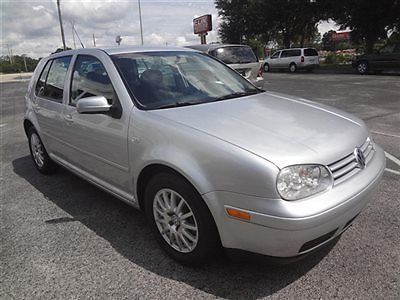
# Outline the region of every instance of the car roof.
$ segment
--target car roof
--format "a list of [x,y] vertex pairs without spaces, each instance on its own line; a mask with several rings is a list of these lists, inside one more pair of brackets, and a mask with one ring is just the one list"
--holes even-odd
[[187,48],[198,50],[203,52],[207,52],[207,51],[225,47],[249,47],[248,45],[234,44],[221,44],[215,43],[217,44],[203,44],[184,46]]
[[276,51],[292,50],[298,50],[307,49],[311,49],[316,50],[316,49],[311,47],[307,47],[299,48],[301,47],[298,47],[294,48],[290,48],[280,49]]
[[131,53],[155,52],[171,51],[194,52],[198,52],[196,50],[181,47],[163,46],[127,46],[125,47],[121,47],[103,48],[99,47],[93,48],[84,48],[64,51],[52,54],[49,57],[53,58],[63,56],[78,54],[83,52],[86,54],[91,51],[95,52],[97,51],[101,51],[105,52],[110,55],[118,54]]

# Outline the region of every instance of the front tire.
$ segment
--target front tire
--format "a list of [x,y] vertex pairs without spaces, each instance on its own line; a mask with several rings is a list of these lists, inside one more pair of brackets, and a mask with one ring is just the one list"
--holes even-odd
[[192,185],[183,178],[172,173],[161,173],[154,176],[147,185],[145,192],[145,212],[157,241],[165,252],[171,257],[182,264],[189,265],[200,265],[205,263],[212,259],[221,250],[219,235],[213,218],[204,201]]
[[265,63],[264,66],[264,72],[269,72],[270,71],[270,67],[268,63]]
[[364,75],[369,73],[369,65],[367,61],[361,61],[357,63],[357,72],[362,75]]
[[51,174],[56,171],[57,165],[52,161],[47,152],[36,130],[32,126],[27,130],[27,134],[29,143],[29,147],[32,160],[35,166],[40,173],[45,174]]

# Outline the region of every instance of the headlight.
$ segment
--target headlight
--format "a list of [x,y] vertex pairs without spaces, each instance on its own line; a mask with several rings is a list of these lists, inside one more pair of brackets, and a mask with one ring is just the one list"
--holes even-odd
[[293,165],[295,166],[284,167],[279,173],[277,177],[277,189],[282,198],[286,200],[297,200],[319,193],[328,189],[331,187],[333,182],[331,174],[326,167],[319,165]]

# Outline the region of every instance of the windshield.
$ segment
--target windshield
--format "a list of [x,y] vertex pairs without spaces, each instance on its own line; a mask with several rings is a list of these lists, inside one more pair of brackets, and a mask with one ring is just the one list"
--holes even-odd
[[113,60],[120,72],[128,88],[142,108],[147,109],[155,109],[197,104],[228,99],[259,93],[258,89],[233,70],[214,59],[206,55],[194,52],[187,52],[169,51],[167,52],[153,52],[120,54],[112,56]]
[[222,47],[217,49],[210,52],[210,54],[227,64],[231,64],[250,63],[258,62],[257,58],[251,48],[247,46],[231,46],[227,47]]

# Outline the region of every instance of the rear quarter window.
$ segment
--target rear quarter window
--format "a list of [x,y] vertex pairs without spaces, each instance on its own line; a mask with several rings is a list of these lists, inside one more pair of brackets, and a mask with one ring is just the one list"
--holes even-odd
[[318,52],[314,49],[304,49],[304,56],[318,56]]

